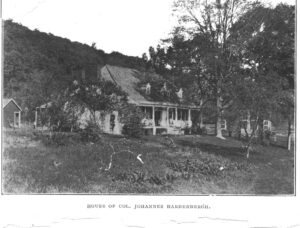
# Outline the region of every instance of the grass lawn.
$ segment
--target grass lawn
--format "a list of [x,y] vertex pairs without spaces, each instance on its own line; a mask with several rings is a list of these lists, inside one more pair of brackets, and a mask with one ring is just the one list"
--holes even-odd
[[60,144],[53,145],[45,140],[48,136],[43,136],[38,132],[19,129],[15,131],[9,130],[4,132],[4,146],[2,152],[2,193],[16,193],[86,193],[105,194],[109,193],[158,194],[247,194],[294,194],[294,154],[283,148],[256,146],[254,151],[247,160],[243,151],[241,142],[233,139],[221,140],[211,136],[177,136],[171,137],[175,145],[171,145],[169,140],[162,136],[148,136],[138,139],[128,139],[118,136],[102,135],[100,140],[96,142],[82,142],[78,134],[64,134],[58,137]]

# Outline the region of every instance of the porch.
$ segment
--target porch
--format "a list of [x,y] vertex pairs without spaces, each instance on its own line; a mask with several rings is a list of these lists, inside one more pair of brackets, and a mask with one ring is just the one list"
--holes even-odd
[[150,131],[153,135],[160,134],[184,134],[185,131],[190,131],[192,126],[191,113],[191,108],[175,107],[171,107],[157,106],[151,105],[153,106],[140,106],[141,110],[145,113],[145,117],[143,120],[144,128],[149,135]]

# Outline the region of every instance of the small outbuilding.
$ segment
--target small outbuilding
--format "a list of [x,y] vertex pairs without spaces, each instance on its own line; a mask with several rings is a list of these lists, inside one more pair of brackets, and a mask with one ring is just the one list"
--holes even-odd
[[3,112],[3,126],[8,128],[9,127],[15,127],[19,128],[21,125],[21,114],[22,110],[15,100],[11,98],[3,98],[2,102]]

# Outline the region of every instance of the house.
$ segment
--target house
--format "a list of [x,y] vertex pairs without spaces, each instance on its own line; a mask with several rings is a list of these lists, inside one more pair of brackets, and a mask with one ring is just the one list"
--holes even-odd
[[3,123],[4,127],[15,127],[19,128],[21,125],[21,114],[22,110],[15,100],[11,98],[3,98],[2,102],[3,112]]
[[[194,105],[180,102],[176,103],[151,100],[142,95],[137,89],[137,86],[142,76],[142,73],[134,69],[108,65],[105,65],[101,70],[101,74],[97,75],[102,78],[111,81],[122,88],[128,95],[128,99],[129,103],[134,104],[140,108],[145,113],[145,117],[143,120],[145,133],[154,135],[166,133],[167,134],[183,134],[191,129],[192,125],[192,112],[199,110],[199,107]],[[121,134],[122,126],[118,119],[118,112],[113,112],[110,116],[106,116],[103,121],[104,127],[104,131],[108,133]],[[151,93],[151,86],[148,82],[145,86],[147,94]],[[178,93],[181,101],[183,91],[180,89]],[[165,83],[162,88],[163,91],[168,91]]]
[[[157,101],[153,99],[149,99],[149,96],[152,92],[150,83],[146,83],[143,88],[145,89],[145,94],[142,94],[138,89],[138,85],[145,74],[135,69],[121,67],[117,66],[105,65],[98,73],[97,77],[110,81],[121,87],[122,90],[128,94],[128,102],[137,106],[145,113],[145,117],[142,121],[144,125],[144,130],[145,134],[183,134],[191,131],[192,123],[192,115],[200,109],[197,106],[181,102],[184,91],[180,88],[177,94],[179,102],[175,103],[162,101]],[[109,114],[98,111],[94,117],[101,128],[103,132],[113,134],[122,134],[122,130],[123,126],[120,120],[118,111],[114,111]],[[91,112],[86,108],[80,115],[78,119],[78,124],[80,128],[85,128],[91,119]],[[40,126],[39,116],[50,104],[45,104],[36,108],[36,112],[35,125],[36,127]],[[169,94],[169,90],[166,84],[162,85],[161,93]],[[156,73],[154,77],[160,77]]]

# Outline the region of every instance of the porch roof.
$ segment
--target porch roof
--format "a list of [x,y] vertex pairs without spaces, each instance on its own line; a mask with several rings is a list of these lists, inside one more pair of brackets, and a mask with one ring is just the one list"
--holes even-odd
[[148,106],[163,107],[176,108],[191,109],[198,110],[202,108],[200,106],[190,105],[177,104],[173,103],[165,102],[157,102],[147,101],[145,102],[141,102],[137,105],[140,106]]

